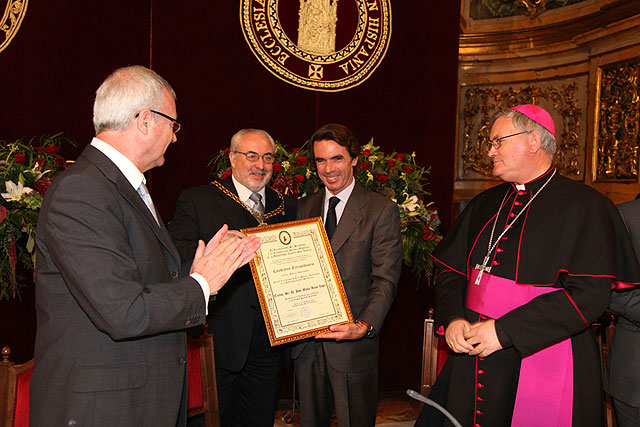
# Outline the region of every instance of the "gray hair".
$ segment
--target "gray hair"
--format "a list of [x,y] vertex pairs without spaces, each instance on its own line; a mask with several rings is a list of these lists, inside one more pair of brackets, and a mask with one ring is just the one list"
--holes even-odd
[[557,144],[556,139],[551,132],[541,125],[518,111],[510,109],[502,109],[493,117],[492,124],[501,117],[510,118],[514,127],[520,131],[525,131],[529,132],[534,131],[538,131],[541,135],[541,149],[553,158],[554,155],[557,149]]
[[136,114],[145,108],[160,110],[163,105],[163,93],[164,89],[168,90],[175,100],[176,95],[173,89],[167,81],[155,72],[143,66],[129,66],[115,70],[110,76],[105,79],[96,92],[93,111],[93,121],[96,134],[106,130],[117,131],[123,131],[129,127],[135,118]]
[[237,151],[238,147],[242,140],[245,135],[252,134],[256,134],[265,137],[272,144],[273,150],[274,155],[276,151],[276,146],[274,140],[269,133],[265,131],[260,129],[246,128],[238,131],[232,136],[230,144],[230,151],[233,152]]

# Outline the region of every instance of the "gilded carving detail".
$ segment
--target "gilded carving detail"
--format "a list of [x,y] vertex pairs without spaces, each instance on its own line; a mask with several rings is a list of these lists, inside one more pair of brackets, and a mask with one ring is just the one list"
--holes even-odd
[[530,85],[520,88],[468,87],[463,94],[465,101],[462,112],[462,141],[460,178],[473,179],[481,177],[492,177],[492,163],[488,155],[487,147],[491,128],[491,120],[498,110],[521,104],[535,104],[546,108],[551,114],[556,124],[556,132],[558,148],[554,158],[555,165],[562,174],[572,177],[579,177],[583,174],[584,152],[584,144],[580,142],[581,126],[581,112],[576,95],[578,85],[575,81],[569,84],[547,85]]
[[298,49],[320,55],[327,55],[335,52],[336,36],[337,10],[338,0],[300,0],[298,36]]
[[640,105],[638,82],[640,75],[640,61],[638,61],[601,70],[597,151],[597,180],[622,180],[631,179],[636,180],[638,176],[638,160]]
[[474,19],[486,19],[508,17],[522,15],[527,15],[531,18],[536,17],[543,12],[567,6],[585,1],[586,0],[465,0],[470,2],[470,17]]
[[6,5],[4,13],[0,22],[0,52],[7,47],[19,29],[27,10],[28,0],[9,0]]

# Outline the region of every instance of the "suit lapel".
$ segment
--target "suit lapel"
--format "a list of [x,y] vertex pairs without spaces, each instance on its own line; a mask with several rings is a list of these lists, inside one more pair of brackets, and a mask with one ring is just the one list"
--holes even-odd
[[83,152],[82,155],[102,172],[106,178],[112,182],[125,201],[144,218],[145,221],[161,243],[177,260],[181,259],[158,213],[159,225],[156,221],[149,209],[140,196],[130,183],[113,162],[97,149],[89,144]]
[[308,214],[303,214],[305,218],[308,217],[308,218],[319,217],[323,218],[323,204],[325,196],[326,189],[316,193],[307,197],[309,197],[310,206]]
[[357,182],[348,200],[333,236],[331,240],[331,244],[334,254],[337,253],[349,237],[356,229],[363,219],[362,211],[364,212],[367,204],[365,196],[365,190]]

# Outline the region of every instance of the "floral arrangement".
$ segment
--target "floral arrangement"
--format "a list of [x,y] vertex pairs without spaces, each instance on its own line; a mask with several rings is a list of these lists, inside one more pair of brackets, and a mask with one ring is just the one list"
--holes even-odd
[[[397,153],[385,154],[371,140],[362,149],[354,174],[359,183],[369,190],[377,192],[389,198],[398,204],[400,213],[403,254],[403,261],[417,275],[429,278],[434,270],[430,254],[442,237],[439,228],[440,222],[437,211],[432,202],[424,202],[430,194],[425,188],[430,170],[416,164],[415,154]],[[272,188],[296,199],[306,194],[312,194],[320,189],[322,184],[312,164],[311,154],[307,144],[300,148],[287,149],[281,143],[276,143],[276,160],[273,165]],[[218,179],[223,179],[231,174],[227,150],[216,153],[209,162],[212,175]]]
[[17,268],[20,263],[23,272],[33,270],[35,262],[35,232],[39,211],[41,207],[44,195],[52,181],[67,165],[66,160],[58,154],[61,143],[68,142],[75,145],[73,141],[59,134],[37,137],[26,143],[21,140],[0,143],[0,296],[0,300],[19,297]]

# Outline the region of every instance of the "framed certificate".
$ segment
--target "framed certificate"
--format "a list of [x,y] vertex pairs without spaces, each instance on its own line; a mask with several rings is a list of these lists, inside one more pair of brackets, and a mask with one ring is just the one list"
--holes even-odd
[[340,324],[353,322],[353,317],[327,236],[320,217],[288,222],[240,230],[245,234],[260,236],[261,246],[250,264],[253,277],[272,347],[273,346],[313,336],[327,331],[330,325]]

